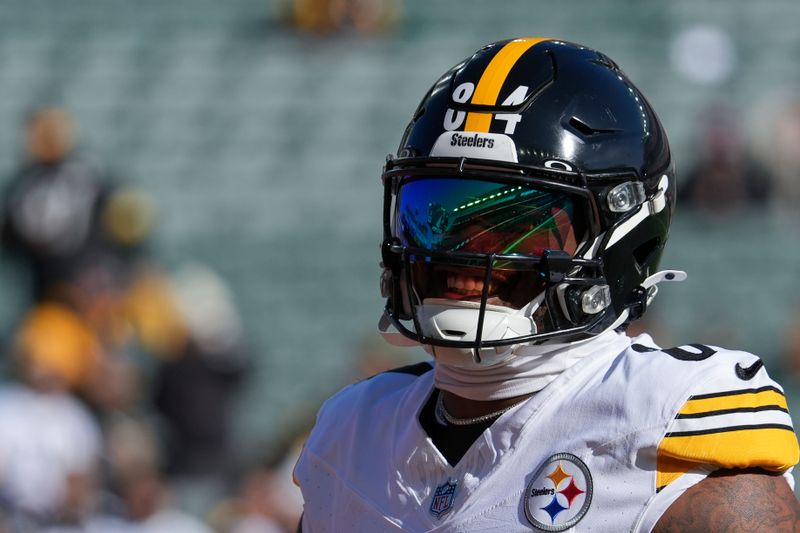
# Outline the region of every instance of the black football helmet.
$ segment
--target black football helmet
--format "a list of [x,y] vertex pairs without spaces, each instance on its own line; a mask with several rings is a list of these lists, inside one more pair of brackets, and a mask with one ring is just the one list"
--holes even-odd
[[472,363],[490,364],[512,353],[515,346],[551,341],[573,342],[640,318],[655,293],[658,281],[683,279],[684,272],[656,270],[667,238],[675,197],[675,176],[666,134],[651,105],[612,60],[595,50],[557,39],[525,38],[491,43],[444,74],[425,95],[404,134],[396,156],[388,156],[383,172],[384,200],[382,259],[382,290],[387,303],[379,329],[394,344],[422,344],[438,356],[471,357]]

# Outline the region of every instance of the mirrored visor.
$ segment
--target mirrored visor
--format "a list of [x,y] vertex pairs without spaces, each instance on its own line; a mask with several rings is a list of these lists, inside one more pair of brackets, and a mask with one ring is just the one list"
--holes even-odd
[[459,178],[436,178],[420,179],[403,183],[399,190],[396,207],[395,234],[404,246],[442,252],[467,252],[472,253],[541,256],[545,249],[562,250],[574,255],[587,231],[580,198],[563,192],[543,189],[530,185]]

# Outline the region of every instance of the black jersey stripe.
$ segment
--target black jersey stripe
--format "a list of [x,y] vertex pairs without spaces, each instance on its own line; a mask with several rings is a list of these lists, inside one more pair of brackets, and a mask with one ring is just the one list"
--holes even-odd
[[780,429],[794,432],[794,428],[790,426],[781,424],[760,424],[756,425],[747,425],[731,426],[690,431],[671,432],[666,434],[664,438],[677,437],[682,437],[704,435],[709,434],[747,430],[774,429]]
[[675,419],[690,419],[737,413],[749,413],[765,411],[781,411],[788,414],[788,409],[775,404],[755,407],[747,407],[724,409],[694,413],[680,414],[676,415]]
[[760,388],[742,389],[698,395],[690,397],[688,401],[728,396],[747,394],[754,394],[767,391],[773,391],[781,395],[784,395],[783,391],[773,386],[765,386]]

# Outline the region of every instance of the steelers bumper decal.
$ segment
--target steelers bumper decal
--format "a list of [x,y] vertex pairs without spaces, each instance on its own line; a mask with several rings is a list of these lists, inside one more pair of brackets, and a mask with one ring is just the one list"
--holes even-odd
[[579,522],[589,509],[592,497],[592,479],[588,468],[577,456],[567,453],[559,453],[552,456],[540,467],[527,486],[524,498],[524,508],[527,519],[535,527],[541,530],[551,532],[559,532],[567,530]]

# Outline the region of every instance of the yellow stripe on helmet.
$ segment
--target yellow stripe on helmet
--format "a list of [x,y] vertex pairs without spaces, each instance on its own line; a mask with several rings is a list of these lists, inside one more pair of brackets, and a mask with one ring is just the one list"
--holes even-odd
[[[496,105],[501,88],[512,68],[523,54],[534,45],[550,39],[537,37],[516,39],[509,42],[493,57],[477,84],[471,103],[479,105]],[[469,112],[466,121],[464,131],[481,132],[488,132],[491,124],[492,114],[488,113]]]

